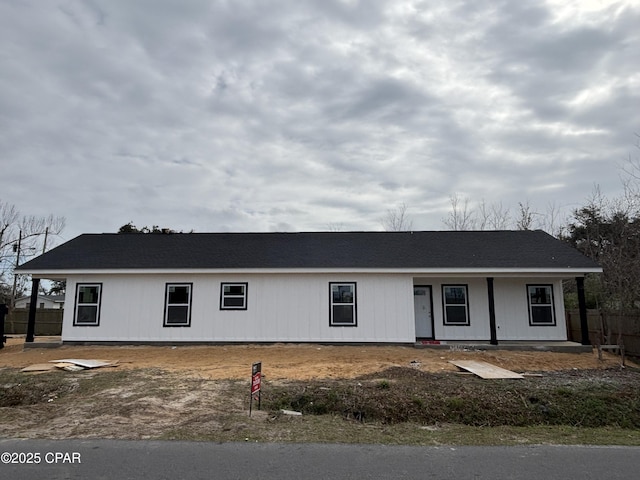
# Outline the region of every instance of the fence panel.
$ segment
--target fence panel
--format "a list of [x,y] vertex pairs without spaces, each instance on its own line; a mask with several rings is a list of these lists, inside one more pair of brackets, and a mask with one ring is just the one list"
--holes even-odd
[[[62,327],[63,309],[48,309],[40,308],[36,310],[35,335],[42,336],[57,336],[61,335]],[[26,334],[29,311],[28,309],[12,309],[9,314],[5,317],[5,334]]]
[[[598,310],[588,310],[587,316],[589,331],[589,337],[593,345],[599,344],[617,344],[622,343],[628,355],[640,357],[640,315],[619,313],[613,314],[603,314]],[[580,327],[580,320],[578,310],[570,310],[566,312],[568,336],[569,340],[581,342]]]

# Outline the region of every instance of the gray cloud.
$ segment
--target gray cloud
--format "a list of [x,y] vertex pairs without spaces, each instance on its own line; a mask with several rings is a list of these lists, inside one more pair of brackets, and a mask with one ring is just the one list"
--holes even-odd
[[528,1],[365,2],[353,0],[252,2],[63,0],[57,3],[5,2],[0,5],[0,146],[5,184],[0,197],[29,213],[66,215],[69,237],[85,231],[114,231],[124,223],[155,224],[187,231],[312,230],[340,224],[349,229],[381,229],[380,218],[387,209],[405,201],[414,217],[414,228],[438,229],[448,207],[448,196],[453,192],[510,206],[527,199],[534,203],[580,204],[595,182],[614,195],[621,187],[614,165],[633,151],[634,133],[640,131],[637,66],[640,61],[639,6],[630,0],[591,11],[575,4]]

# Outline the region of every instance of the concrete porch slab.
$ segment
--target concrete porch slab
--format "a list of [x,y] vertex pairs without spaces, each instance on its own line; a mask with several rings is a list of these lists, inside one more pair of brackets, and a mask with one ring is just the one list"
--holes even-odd
[[32,348],[57,348],[62,346],[62,340],[60,336],[34,336],[34,342],[24,342],[23,348],[27,349]]
[[564,353],[586,353],[594,351],[591,345],[583,345],[577,342],[565,341],[499,341],[497,345],[491,345],[490,342],[466,341],[439,341],[439,343],[431,342],[417,342],[415,348],[428,348],[452,350],[453,349],[466,350],[500,350],[523,351],[546,351]]

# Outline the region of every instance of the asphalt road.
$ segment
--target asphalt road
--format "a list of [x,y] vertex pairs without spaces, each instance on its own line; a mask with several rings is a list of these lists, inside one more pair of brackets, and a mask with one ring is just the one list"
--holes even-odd
[[515,447],[418,447],[361,445],[225,443],[94,440],[8,440],[0,440],[0,478],[14,480],[101,479],[208,479],[276,479],[280,480],[321,479],[501,479],[544,480],[637,478],[640,467],[640,447],[537,446]]

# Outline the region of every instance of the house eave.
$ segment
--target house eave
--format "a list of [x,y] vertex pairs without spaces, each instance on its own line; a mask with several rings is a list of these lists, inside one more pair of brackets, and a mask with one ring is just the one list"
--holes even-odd
[[479,277],[496,276],[500,277],[521,276],[551,276],[570,277],[583,276],[589,273],[601,273],[603,269],[599,267],[581,268],[467,268],[380,268],[347,267],[343,268],[213,268],[153,268],[131,269],[71,269],[49,270],[21,270],[19,274],[25,274],[44,279],[63,278],[81,275],[205,275],[218,274],[235,275],[268,274],[405,274],[428,277],[447,276],[464,276]]

